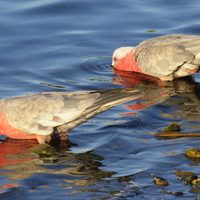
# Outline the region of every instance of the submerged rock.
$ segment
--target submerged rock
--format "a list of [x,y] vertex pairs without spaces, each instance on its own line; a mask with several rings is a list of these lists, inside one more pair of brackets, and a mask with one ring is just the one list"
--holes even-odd
[[169,184],[167,180],[161,177],[155,177],[153,180],[153,181],[156,185],[163,186],[168,186]]
[[180,132],[181,128],[180,127],[178,124],[172,124],[168,125],[165,129],[164,127],[163,132]]
[[53,146],[52,148],[50,145],[46,144],[39,144],[39,145],[32,147],[28,150],[31,152],[33,152],[37,154],[42,158],[48,157],[48,158],[53,156],[54,152]]
[[200,160],[200,150],[196,148],[192,148],[187,150],[183,153],[186,157],[186,158],[194,160]]
[[178,171],[174,171],[174,174],[178,175],[178,178],[177,179],[181,181],[184,181],[185,184],[191,184],[193,180],[197,179],[198,178],[196,174],[193,172],[188,172]]

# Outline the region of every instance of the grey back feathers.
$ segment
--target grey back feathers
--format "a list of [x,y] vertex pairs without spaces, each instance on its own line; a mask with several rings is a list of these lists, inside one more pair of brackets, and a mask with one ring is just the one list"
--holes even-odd
[[199,68],[200,64],[200,36],[189,35],[175,34],[167,35],[149,39],[142,42],[135,48],[135,52],[134,54],[137,62],[143,72],[155,76],[161,76],[166,75],[166,76],[179,69],[179,67],[184,66],[188,68],[193,69]]

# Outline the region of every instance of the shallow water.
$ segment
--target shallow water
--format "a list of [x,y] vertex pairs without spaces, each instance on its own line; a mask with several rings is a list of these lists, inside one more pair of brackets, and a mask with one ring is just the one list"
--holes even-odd
[[[36,141],[24,141],[7,139],[2,136],[1,148],[0,199],[36,199],[40,200],[47,199],[118,199],[198,199],[199,191],[193,191],[190,185],[184,185],[183,181],[179,181],[173,171],[190,171],[199,175],[199,162],[187,159],[183,154],[185,150],[199,147],[199,138],[183,138],[165,139],[156,137],[153,135],[171,123],[176,123],[180,125],[183,132],[199,132],[199,88],[200,74],[195,74],[192,79],[188,78],[175,81],[164,87],[157,86],[156,82],[149,82],[135,74],[123,73],[112,69],[110,65],[112,52],[118,47],[136,45],[144,39],[165,34],[178,33],[199,35],[200,31],[199,16],[200,1],[137,1],[131,0],[119,1],[64,0],[56,1],[22,1],[2,0],[0,10],[0,86],[1,98],[31,93],[49,91],[63,91],[107,89],[123,87],[135,87],[145,92],[143,98],[117,106],[92,118],[69,132],[69,143],[60,146],[54,145],[56,154],[51,158],[40,158],[36,155],[29,152],[29,148],[37,145]],[[169,186],[157,186],[152,181],[155,176],[160,176],[169,182]],[[182,195],[175,197],[174,192],[182,192]]]

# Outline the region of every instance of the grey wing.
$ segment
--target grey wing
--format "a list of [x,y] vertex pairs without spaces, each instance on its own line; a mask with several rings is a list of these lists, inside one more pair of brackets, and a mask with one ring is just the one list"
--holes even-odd
[[167,35],[149,39],[141,43],[137,46],[135,50],[135,54],[136,60],[141,70],[146,73],[156,76],[162,75],[168,75],[172,73],[180,66],[184,64],[193,67],[198,67],[200,64],[200,36],[180,35],[173,34],[175,35]]
[[99,93],[94,93],[90,94],[89,92],[82,92],[84,93],[77,92],[73,92],[69,93],[65,92],[55,93],[43,93],[32,95],[30,95],[5,99],[5,102],[7,105],[6,115],[8,120],[11,125],[16,128],[31,134],[50,135],[53,131],[54,127],[56,127],[74,120],[78,117],[80,117],[82,113],[86,108],[91,106],[96,100],[100,95]]

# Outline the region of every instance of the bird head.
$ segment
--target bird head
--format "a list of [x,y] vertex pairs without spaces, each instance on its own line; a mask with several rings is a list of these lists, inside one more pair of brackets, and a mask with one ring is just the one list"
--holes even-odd
[[117,48],[114,52],[112,58],[112,66],[115,67],[115,65],[118,61],[122,59],[129,53],[134,50],[134,47],[119,47],[121,48]]

